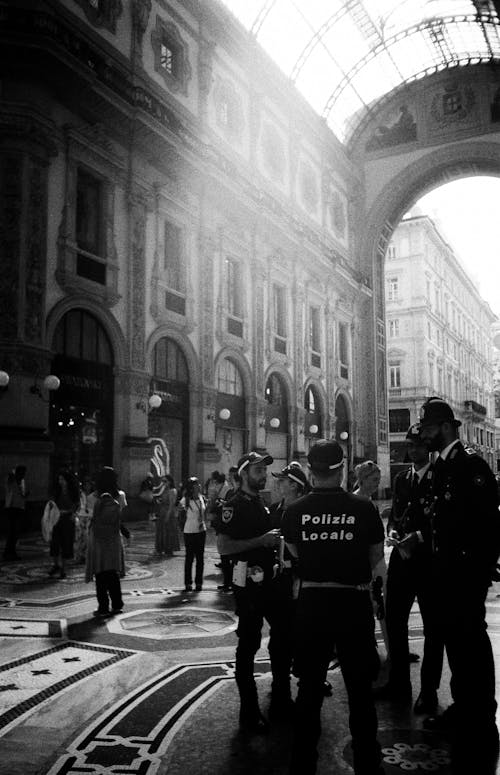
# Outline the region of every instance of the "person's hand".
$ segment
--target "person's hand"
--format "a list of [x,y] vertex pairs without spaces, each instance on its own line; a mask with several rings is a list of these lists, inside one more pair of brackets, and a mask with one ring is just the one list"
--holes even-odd
[[415,549],[418,544],[418,537],[416,533],[410,533],[403,539],[398,543],[398,549],[403,559],[409,559],[413,553]]
[[275,548],[279,547],[280,543],[280,533],[278,529],[274,529],[261,536],[261,541],[262,545],[266,548]]

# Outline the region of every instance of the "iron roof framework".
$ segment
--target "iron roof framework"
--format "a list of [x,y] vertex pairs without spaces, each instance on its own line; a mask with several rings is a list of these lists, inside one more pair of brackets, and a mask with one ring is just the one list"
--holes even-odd
[[402,86],[444,69],[496,61],[500,61],[500,0],[221,0],[271,57],[343,143],[348,143],[360,125],[389,94]]

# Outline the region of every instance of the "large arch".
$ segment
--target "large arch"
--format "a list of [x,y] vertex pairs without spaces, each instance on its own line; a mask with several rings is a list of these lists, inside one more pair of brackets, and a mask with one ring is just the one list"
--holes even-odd
[[201,384],[201,368],[198,356],[189,338],[183,333],[164,325],[155,329],[149,337],[146,344],[146,363],[150,365],[153,352],[155,346],[161,339],[166,338],[170,339],[178,345],[186,358],[188,368],[190,384],[193,391],[199,391]]
[[214,368],[214,379],[217,372],[217,368],[221,360],[227,359],[233,362],[234,364],[239,370],[243,383],[244,394],[247,400],[254,394],[254,380],[251,368],[247,360],[240,351],[231,347],[223,347],[218,353],[215,359]]

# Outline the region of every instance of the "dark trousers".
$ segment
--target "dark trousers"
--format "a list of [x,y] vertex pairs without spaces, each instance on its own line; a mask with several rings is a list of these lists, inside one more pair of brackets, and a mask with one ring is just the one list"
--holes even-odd
[[379,665],[374,632],[374,619],[369,592],[353,590],[302,588],[297,605],[295,671],[299,678],[299,688],[296,703],[296,717],[293,738],[290,774],[295,775],[313,775],[316,771],[318,742],[321,732],[321,709],[324,696],[324,683],[334,648],[336,649],[348,697],[349,707],[349,724],[351,732],[355,774],[373,775],[381,761],[380,747],[377,741],[377,717],[372,694],[372,682],[376,677]]
[[221,555],[221,568],[223,576],[223,585],[226,587],[231,587],[232,583],[233,563],[232,559],[226,555]]
[[195,572],[195,586],[202,586],[203,582],[204,566],[204,551],[206,539],[206,530],[198,533],[184,533],[185,550],[186,552],[185,556],[184,577],[185,586],[192,585],[192,570],[193,562],[196,561]]
[[245,588],[233,586],[238,620],[238,626],[236,632],[238,639],[236,653],[235,676],[240,696],[242,714],[252,715],[258,712],[258,702],[256,685],[254,675],[254,658],[261,645],[261,636],[264,619],[268,622],[270,629],[269,652],[273,679],[272,684],[273,698],[280,699],[286,698],[290,692],[290,675],[292,659],[292,638],[293,624],[291,608],[283,598],[280,586],[275,580],[256,585],[249,579]]
[[397,549],[393,549],[389,562],[387,579],[386,608],[386,623],[388,635],[390,659],[390,667],[389,682],[399,689],[411,686],[408,638],[408,622],[411,609],[416,597],[423,621],[424,635],[424,650],[421,671],[421,691],[424,696],[438,690],[441,678],[444,652],[444,642],[439,620],[440,613],[436,603],[436,596],[430,571],[431,559],[421,554],[408,559],[403,559]]
[[16,507],[9,507],[5,509],[6,525],[6,542],[4,550],[4,557],[7,559],[13,559],[16,555],[16,546],[20,527],[25,514],[24,510]]
[[498,734],[495,724],[495,715],[497,704],[495,698],[495,670],[491,644],[487,632],[485,602],[489,584],[476,582],[470,574],[460,574],[454,571],[438,579],[442,623],[446,650],[451,673],[450,687],[454,703],[453,707],[454,733],[452,741],[452,772],[463,773],[474,771],[474,759],[480,750],[483,757],[491,757],[490,765],[485,764],[481,772],[485,775],[496,772],[495,761],[498,750]]
[[112,570],[106,570],[95,574],[96,592],[99,612],[104,613],[109,611],[110,601],[112,610],[119,610],[123,608],[123,603],[121,591],[120,577],[118,571]]

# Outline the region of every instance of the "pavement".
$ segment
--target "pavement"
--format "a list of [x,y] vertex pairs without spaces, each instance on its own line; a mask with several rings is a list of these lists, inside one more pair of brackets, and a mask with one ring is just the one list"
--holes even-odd
[[[66,580],[49,578],[51,562],[41,535],[29,533],[18,542],[19,561],[3,563],[0,569],[0,775],[75,775],[108,773],[146,775],[242,775],[287,774],[291,731],[289,724],[273,724],[270,735],[258,738],[241,735],[238,726],[238,697],[234,679],[235,619],[232,594],[217,590],[221,580],[213,531],[208,531],[203,591],[185,594],[183,587],[184,550],[169,558],[154,556],[154,525],[148,522],[131,523],[132,540],[127,552],[127,575],[122,581],[124,612],[110,619],[96,620],[92,614],[96,607],[94,584],[85,584],[83,565],[70,564]],[[449,774],[449,752],[446,742],[422,728],[422,718],[414,715],[410,706],[395,706],[386,702],[378,705],[379,733],[387,775],[407,772]],[[347,698],[338,666],[334,661],[328,674],[334,693],[323,704],[318,775],[346,775],[352,773],[347,718]],[[496,663],[500,666],[500,584],[495,584],[488,595],[487,614]],[[266,629],[256,661],[260,702],[265,714],[269,703],[270,681]],[[421,618],[416,604],[410,616],[410,645],[413,652],[422,655],[423,639]],[[442,709],[450,702],[448,669],[446,664],[439,695]],[[414,699],[418,695],[419,664],[411,665]],[[385,653],[378,624],[377,637],[382,660]],[[472,775],[482,775],[478,750],[478,770]],[[378,682],[385,682],[385,667]]]

